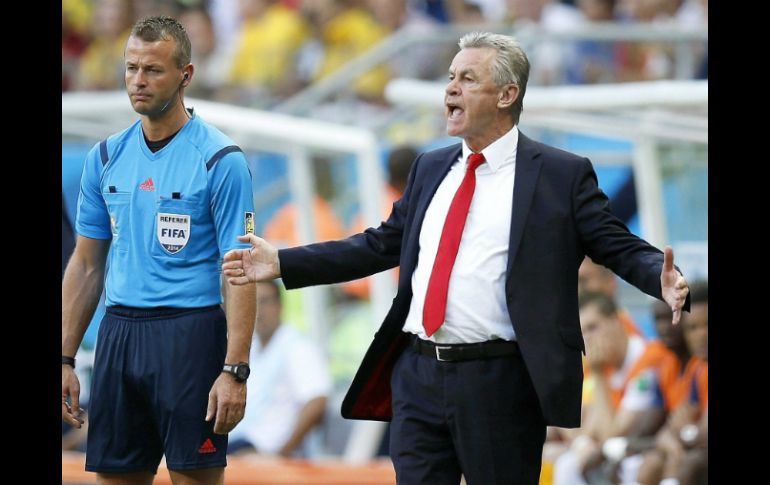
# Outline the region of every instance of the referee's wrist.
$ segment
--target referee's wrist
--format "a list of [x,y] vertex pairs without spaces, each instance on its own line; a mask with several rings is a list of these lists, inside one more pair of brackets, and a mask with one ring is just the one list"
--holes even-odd
[[68,356],[62,355],[62,365],[68,365],[72,367],[73,368],[75,368],[75,362],[76,362],[74,357],[70,357]]

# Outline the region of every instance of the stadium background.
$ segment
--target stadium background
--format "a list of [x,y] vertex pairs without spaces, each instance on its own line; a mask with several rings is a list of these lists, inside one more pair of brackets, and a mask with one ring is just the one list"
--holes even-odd
[[[520,128],[531,137],[590,158],[614,209],[633,231],[658,245],[671,244],[689,280],[708,278],[708,217],[707,0],[550,1],[546,0],[166,0],[62,0],[62,195],[68,217],[74,218],[80,173],[86,152],[99,139],[127,125],[134,118],[122,88],[122,50],[130,27],[137,18],[164,13],[180,18],[190,33],[196,72],[185,102],[243,146],[253,176],[257,235],[271,228],[286,237],[284,244],[325,239],[320,234],[348,235],[360,228],[362,219],[374,225],[384,217],[378,204],[366,203],[361,194],[385,194],[388,157],[394,148],[408,145],[420,151],[456,142],[444,134],[440,102],[447,69],[461,33],[480,29],[513,34],[522,42],[533,66]],[[286,293],[285,320],[319,341],[330,363],[334,388],[311,467],[298,474],[295,464],[260,463],[272,472],[243,473],[247,483],[392,483],[392,469],[375,458],[383,428],[346,422],[339,417],[339,402],[392,294],[392,278],[382,277],[370,284],[371,298],[341,285]],[[656,337],[648,297],[619,280],[617,298],[647,338]],[[95,346],[101,305],[78,353],[79,361],[87,362]],[[72,481],[93,479],[77,473],[78,452],[63,452],[63,477],[73,473]],[[292,204],[298,215],[282,225],[280,209]],[[321,198],[331,220],[314,217]],[[240,476],[233,465],[228,472],[228,484]],[[269,482],[267,475],[293,477]],[[87,383],[87,365],[79,369]]]

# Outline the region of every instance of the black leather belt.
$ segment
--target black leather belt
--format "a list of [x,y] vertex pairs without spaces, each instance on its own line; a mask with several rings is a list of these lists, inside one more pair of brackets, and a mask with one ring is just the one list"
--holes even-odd
[[516,355],[521,355],[519,347],[517,343],[513,341],[508,341],[500,339],[477,343],[463,344],[437,344],[430,341],[423,340],[415,335],[411,335],[411,346],[419,353],[426,356],[432,357],[440,361],[460,361]]

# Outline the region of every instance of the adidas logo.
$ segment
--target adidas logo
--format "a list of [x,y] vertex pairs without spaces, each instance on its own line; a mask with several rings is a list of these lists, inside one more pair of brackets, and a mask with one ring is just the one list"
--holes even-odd
[[151,177],[140,184],[139,188],[142,190],[150,192],[154,192],[155,188],[154,183]]
[[214,453],[218,450],[216,448],[213,444],[210,438],[207,438],[205,441],[197,451],[201,454],[207,454]]

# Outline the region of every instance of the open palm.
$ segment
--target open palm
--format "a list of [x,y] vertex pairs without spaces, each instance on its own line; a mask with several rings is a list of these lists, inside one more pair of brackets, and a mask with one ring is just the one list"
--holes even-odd
[[689,288],[686,279],[678,272],[674,266],[674,258],[673,249],[667,245],[664,251],[664,263],[661,272],[661,287],[663,300],[667,303],[673,312],[672,324],[678,324],[681,317],[682,308],[689,292]]
[[232,250],[225,255],[223,265],[223,272],[228,278],[229,283],[235,285],[242,285],[255,282],[266,281],[280,277],[280,270],[277,249],[265,240],[252,234],[237,237],[240,241],[252,243],[252,248]]

